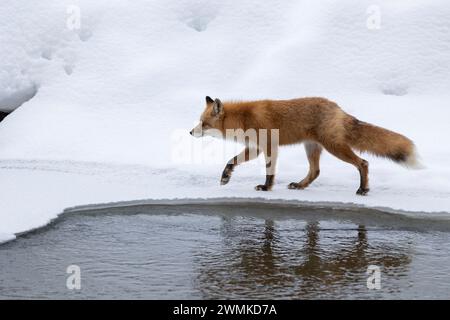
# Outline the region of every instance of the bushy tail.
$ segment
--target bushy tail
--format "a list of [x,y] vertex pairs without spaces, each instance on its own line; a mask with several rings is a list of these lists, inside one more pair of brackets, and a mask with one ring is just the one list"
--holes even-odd
[[408,138],[402,135],[386,129],[355,119],[352,120],[347,137],[349,145],[359,151],[371,153],[375,155],[387,158],[399,164],[409,168],[419,169],[423,167],[419,160],[414,143]]

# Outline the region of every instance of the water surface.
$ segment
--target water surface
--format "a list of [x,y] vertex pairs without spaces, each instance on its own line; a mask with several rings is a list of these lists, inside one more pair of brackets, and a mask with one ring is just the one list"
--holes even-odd
[[[105,209],[65,215],[47,227],[24,235],[11,242],[0,245],[0,298],[77,299],[93,298],[156,299],[318,299],[335,298],[339,299],[450,298],[450,226],[444,222],[411,219],[369,210],[340,210],[269,206],[165,206],[161,205]],[[81,290],[69,290],[66,286],[68,265],[78,265],[81,271]],[[381,271],[381,289],[367,289],[368,265],[377,265]]]

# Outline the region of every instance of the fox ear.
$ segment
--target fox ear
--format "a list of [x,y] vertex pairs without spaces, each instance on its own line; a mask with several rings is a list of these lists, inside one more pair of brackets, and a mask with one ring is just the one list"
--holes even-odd
[[223,106],[222,102],[218,99],[215,99],[214,101],[213,108],[213,114],[215,115],[219,115],[223,113]]
[[206,103],[209,104],[215,103],[214,102],[214,101],[210,96],[206,96],[205,100],[206,98]]

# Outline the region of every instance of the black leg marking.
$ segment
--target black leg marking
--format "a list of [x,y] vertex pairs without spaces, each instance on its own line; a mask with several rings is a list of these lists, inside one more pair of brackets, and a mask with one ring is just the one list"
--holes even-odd
[[260,191],[269,191],[271,190],[274,183],[274,175],[266,175],[266,181],[264,185],[257,185],[255,188],[255,190]]
[[221,179],[221,185],[225,185],[230,181],[231,175],[233,171],[235,165],[232,163],[228,163],[225,167],[222,174]]

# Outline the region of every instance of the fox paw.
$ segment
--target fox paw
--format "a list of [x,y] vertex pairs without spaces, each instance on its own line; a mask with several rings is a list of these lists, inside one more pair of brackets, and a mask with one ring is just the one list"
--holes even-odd
[[233,165],[228,163],[223,171],[221,178],[221,182],[220,180],[221,185],[225,185],[230,181],[231,175],[233,171]]
[[356,192],[357,195],[367,195],[367,193],[368,193],[370,189],[368,188],[362,188],[360,187]]
[[224,173],[221,178],[220,183],[222,185],[226,185],[230,180],[231,176],[229,175],[227,175]]
[[255,188],[256,191],[270,191],[271,187],[266,185],[257,185]]
[[288,189],[303,189],[305,188],[302,184],[293,182],[288,185]]

